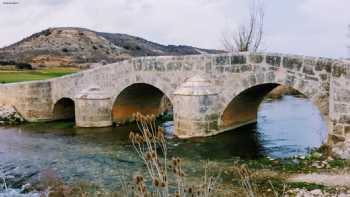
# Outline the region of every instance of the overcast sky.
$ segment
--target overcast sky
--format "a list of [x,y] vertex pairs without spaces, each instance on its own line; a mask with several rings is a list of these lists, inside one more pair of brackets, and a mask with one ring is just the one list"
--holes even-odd
[[[222,48],[221,41],[223,32],[230,30],[246,20],[249,4],[249,0],[93,0],[0,0],[0,47],[6,46],[34,33],[50,27],[72,26],[89,28],[98,31],[124,33],[139,36],[163,44],[183,44],[206,48]],[[321,56],[337,58],[350,56],[349,52],[346,47],[350,40],[346,36],[348,32],[347,26],[350,22],[350,0],[265,0],[265,36],[263,48],[265,51],[297,54],[313,56]],[[18,4],[9,4],[5,2],[18,2]]]

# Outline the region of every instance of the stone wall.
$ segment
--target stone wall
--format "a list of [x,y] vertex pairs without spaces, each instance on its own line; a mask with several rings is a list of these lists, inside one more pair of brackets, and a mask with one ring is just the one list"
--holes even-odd
[[14,84],[8,84],[0,85],[0,105],[7,105],[12,106],[28,121],[42,121],[51,120],[53,115],[51,109],[52,104],[51,95],[51,89],[50,82],[46,81],[42,81],[38,82],[25,82]]

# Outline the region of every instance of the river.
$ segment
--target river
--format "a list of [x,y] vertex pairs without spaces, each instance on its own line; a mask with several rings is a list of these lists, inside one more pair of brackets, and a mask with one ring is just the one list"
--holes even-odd
[[[24,184],[38,179],[42,173],[51,173],[68,183],[87,182],[109,190],[113,190],[120,186],[121,174],[131,176],[144,171],[142,162],[138,159],[128,139],[129,130],[136,130],[135,125],[131,125],[114,128],[92,129],[84,129],[72,128],[73,123],[61,122],[57,123],[33,124],[27,124],[17,127],[0,127],[0,172],[8,174],[13,180],[10,187],[19,188]],[[183,158],[185,167],[193,173],[197,172],[205,160],[214,161],[218,168],[223,169],[231,165],[233,160],[238,157],[245,159],[254,159],[264,156],[268,156],[276,158],[305,154],[311,148],[318,147],[325,138],[326,134],[326,127],[317,108],[306,99],[290,96],[285,96],[278,100],[265,100],[260,107],[257,123],[247,126],[212,137],[181,140],[174,138],[168,139],[169,155]]]

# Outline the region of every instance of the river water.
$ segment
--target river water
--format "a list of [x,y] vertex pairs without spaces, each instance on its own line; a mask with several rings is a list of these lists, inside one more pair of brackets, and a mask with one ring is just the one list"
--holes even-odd
[[[18,187],[37,178],[44,172],[48,171],[68,183],[87,182],[112,190],[119,186],[123,174],[129,176],[142,173],[144,169],[142,163],[135,154],[128,138],[129,131],[136,129],[134,124],[115,128],[93,129],[83,129],[71,128],[72,123],[47,123],[43,124],[28,124],[18,127],[0,127],[0,171],[11,174],[12,178],[17,176],[22,178],[13,183],[11,187]],[[326,134],[326,126],[319,113],[318,109],[305,99],[291,96],[285,96],[280,100],[266,100],[260,107],[257,124],[250,125],[209,138],[199,138],[186,140],[168,139],[169,155],[183,158],[185,166],[194,173],[202,166],[203,162],[208,160],[216,163],[217,167],[223,169],[231,165],[233,160],[238,157],[245,159],[253,159],[264,156],[277,157],[285,157],[304,154],[311,148],[318,147],[325,138]]]

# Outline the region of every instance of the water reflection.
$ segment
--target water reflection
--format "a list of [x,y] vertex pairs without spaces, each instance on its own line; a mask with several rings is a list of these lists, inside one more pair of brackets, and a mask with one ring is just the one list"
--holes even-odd
[[173,141],[169,143],[178,145],[176,146],[172,145],[171,152],[172,154],[176,155],[176,154],[196,160],[206,159],[214,161],[229,160],[236,157],[239,157],[247,159],[253,159],[258,157],[263,156],[264,152],[262,144],[260,142],[260,135],[256,131],[256,124],[252,124],[247,126],[215,136],[210,137],[206,138],[198,138],[179,141]]
[[264,102],[261,106],[258,115],[257,131],[261,135],[260,140],[268,154],[273,157],[287,157],[299,154],[304,154],[311,148],[318,147],[325,141],[327,134],[327,128],[325,122],[316,106],[312,104],[309,100],[303,98],[299,98],[291,96],[285,96],[279,100],[269,100]]

